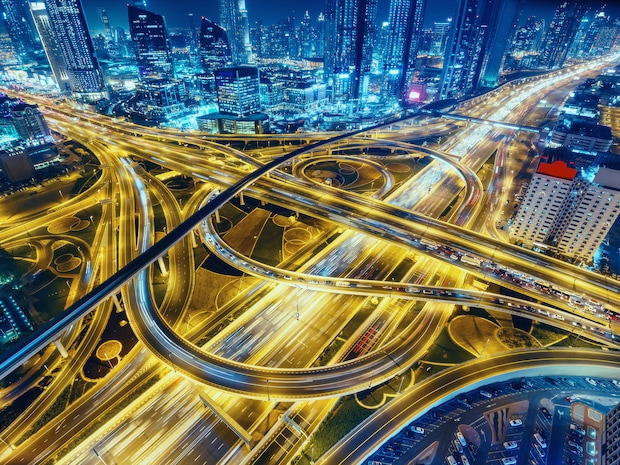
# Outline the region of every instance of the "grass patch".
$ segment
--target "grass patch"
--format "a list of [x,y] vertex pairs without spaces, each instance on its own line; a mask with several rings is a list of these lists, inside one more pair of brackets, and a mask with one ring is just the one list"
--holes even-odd
[[71,386],[66,386],[55,401],[45,413],[34,422],[27,432],[14,443],[19,446],[22,443],[35,433],[45,426],[45,425],[64,412],[68,404],[70,394]]
[[469,360],[473,358],[473,355],[462,349],[461,347],[454,343],[449,334],[447,327],[444,327],[424,358],[426,362],[430,363],[455,364],[461,363]]
[[[531,335],[537,339],[541,344],[544,347],[556,344],[566,337],[566,333],[555,328],[551,326],[546,325],[542,323],[538,323],[533,325]],[[569,336],[570,339],[574,339],[574,336]]]
[[309,441],[305,449],[301,454],[291,461],[292,464],[299,465],[310,465],[312,449],[314,449],[314,458],[315,460],[327,451],[343,437],[354,427],[365,420],[374,411],[361,407],[353,396],[346,396],[338,402],[314,435],[312,440]]

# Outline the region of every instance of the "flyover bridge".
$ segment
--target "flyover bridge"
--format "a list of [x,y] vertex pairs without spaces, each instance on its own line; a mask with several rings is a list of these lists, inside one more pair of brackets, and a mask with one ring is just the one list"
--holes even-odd
[[438,117],[481,124],[485,124],[500,128],[507,129],[530,132],[535,133],[539,133],[542,129],[535,127],[522,125],[491,120],[453,113],[442,112],[435,110],[421,110],[421,113],[426,113]]

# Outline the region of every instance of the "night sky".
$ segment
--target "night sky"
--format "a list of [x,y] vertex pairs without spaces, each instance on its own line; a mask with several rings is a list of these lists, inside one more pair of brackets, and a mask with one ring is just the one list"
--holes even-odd
[[[319,13],[324,10],[324,1],[308,0],[245,0],[251,27],[259,19],[266,25],[274,24],[292,14],[299,23],[306,9],[310,12],[311,19],[315,20]],[[204,0],[200,1],[192,0],[147,0],[148,9],[165,16],[169,28],[187,28],[188,22],[188,14],[193,13],[198,27],[200,17],[205,16],[219,23],[218,0]],[[126,0],[81,0],[86,12],[89,28],[94,32],[101,32],[101,23],[96,9],[102,7],[106,9],[112,25],[122,27],[128,31]],[[456,8],[457,0],[428,0],[426,8],[425,21],[426,26],[432,26],[433,21],[443,21],[452,15]],[[525,6],[520,23],[524,23],[525,18],[532,15],[546,19],[548,24],[560,0],[525,0]],[[389,0],[379,0],[378,22],[386,21],[388,16]],[[620,16],[620,6],[607,1],[608,7],[604,10],[614,17]],[[592,8],[596,9],[604,2],[587,2]]]

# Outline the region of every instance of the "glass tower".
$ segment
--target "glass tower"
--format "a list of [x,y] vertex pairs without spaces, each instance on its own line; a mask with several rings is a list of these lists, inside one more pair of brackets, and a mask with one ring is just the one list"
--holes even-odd
[[202,17],[199,41],[199,48],[203,70],[208,73],[212,73],[215,69],[222,68],[231,63],[231,55],[230,48],[226,32],[224,29],[209,19]]
[[33,2],[31,6],[35,23],[51,66],[61,91],[68,91],[81,94],[98,94],[104,91],[103,78],[95,56],[93,47],[80,0],[46,0],[42,2]]
[[409,87],[413,80],[416,59],[419,47],[424,18],[425,0],[392,0],[390,4],[389,21],[389,29],[383,63],[383,91],[384,97],[400,100],[405,96]]
[[231,50],[233,65],[235,65],[252,62],[252,49],[249,34],[249,25],[245,0],[219,0],[220,24],[226,30]]
[[174,69],[173,65],[171,47],[163,16],[129,5],[128,11],[130,31],[138,66],[140,80],[151,79],[169,79],[174,78]]

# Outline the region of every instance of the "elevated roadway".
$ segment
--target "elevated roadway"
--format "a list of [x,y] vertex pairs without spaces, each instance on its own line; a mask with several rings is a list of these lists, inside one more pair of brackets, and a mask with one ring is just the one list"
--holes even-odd
[[359,465],[386,441],[418,416],[422,415],[434,407],[459,394],[475,388],[491,379],[501,381],[520,376],[560,375],[573,376],[577,373],[587,376],[620,377],[620,354],[591,349],[570,348],[557,349],[517,350],[491,356],[487,356],[449,368],[406,390],[349,433],[315,463],[322,465]]

